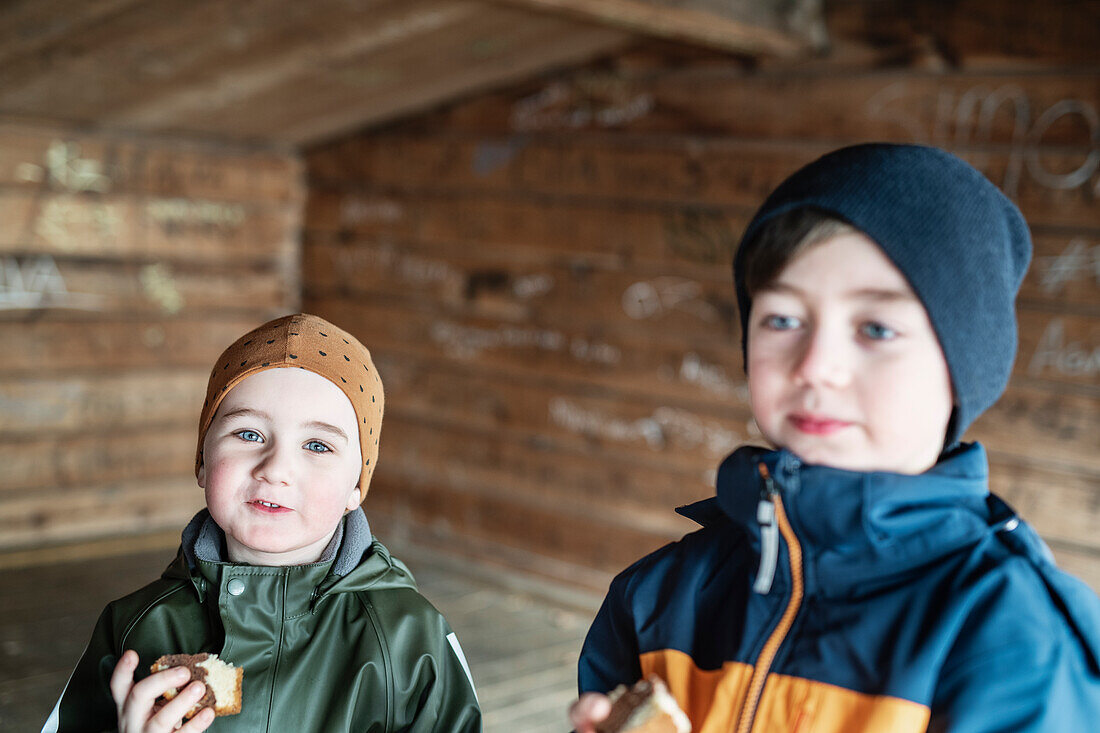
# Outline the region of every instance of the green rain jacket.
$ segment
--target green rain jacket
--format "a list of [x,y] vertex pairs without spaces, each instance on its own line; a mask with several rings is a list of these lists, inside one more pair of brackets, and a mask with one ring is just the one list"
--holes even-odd
[[42,732],[116,731],[116,710],[109,689],[110,674],[124,650],[133,649],[141,656],[137,677],[145,677],[152,662],[163,654],[212,652],[244,669],[242,710],[240,715],[219,717],[209,729],[221,733],[301,733],[480,732],[481,715],[466,662],[456,638],[443,616],[419,593],[407,568],[372,537],[362,509],[348,514],[319,562],[303,566],[265,567],[226,563],[224,534],[203,509],[188,525],[177,557],[157,581],[109,605],[101,615],[88,645]]

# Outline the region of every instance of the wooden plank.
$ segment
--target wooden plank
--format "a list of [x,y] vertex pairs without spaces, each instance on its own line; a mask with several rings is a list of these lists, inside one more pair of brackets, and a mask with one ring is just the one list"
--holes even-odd
[[1003,498],[1046,539],[1083,548],[1094,548],[1100,556],[1100,539],[1095,530],[1100,517],[1100,473],[1080,471],[1069,471],[1058,468],[1029,465],[1025,456],[991,452],[990,490]]
[[834,0],[825,5],[826,19],[837,54],[852,44],[867,48],[859,57],[863,63],[917,63],[932,56],[924,62],[954,67],[1031,70],[1037,66],[1078,65],[1095,68],[1096,27],[1100,27],[1100,12],[1095,4],[1073,0],[1056,0],[1039,5],[1027,0],[966,0],[945,4],[912,3],[904,6],[865,0]]
[[[688,206],[634,206],[585,201],[560,201],[491,194],[474,196],[409,194],[399,196],[366,192],[312,191],[305,215],[304,265],[310,268],[325,267],[316,259],[370,259],[373,265],[410,287],[429,276],[441,282],[457,276],[446,259],[460,255],[466,259],[476,254],[487,261],[535,266],[550,261],[584,267],[627,268],[648,271],[673,270],[682,276],[730,281],[729,263],[752,211]],[[1100,255],[1100,238],[1035,225],[1033,229],[1035,255],[1019,297],[1029,305],[1092,312],[1100,300],[1100,280],[1095,263]],[[343,254],[360,248],[375,254]]]
[[1049,380],[1057,383],[1080,387],[1086,393],[1100,395],[1100,315],[1081,316],[1056,312],[1035,312],[1021,308],[1019,312],[1020,347],[1015,370],[1016,375]]
[[10,377],[0,378],[0,434],[7,440],[32,436],[43,437],[66,434],[84,434],[107,428],[132,429],[176,425],[198,418],[205,392],[209,366],[198,368],[122,373],[118,370],[99,376]]
[[452,254],[438,250],[422,255],[417,250],[386,243],[328,248],[311,247],[303,261],[303,277],[308,294],[336,293],[365,302],[390,301],[431,304],[432,309],[454,316],[489,317],[504,323],[533,327],[571,327],[617,335],[650,332],[649,339],[661,332],[679,335],[673,339],[683,344],[692,337],[734,344],[739,337],[739,321],[728,271],[717,267],[705,272],[706,278],[680,275],[682,271],[604,268],[581,259],[547,258],[544,262],[515,264],[498,260],[477,251],[461,250]]
[[1079,234],[1051,233],[1033,228],[1034,252],[1033,261],[1020,291],[1020,299],[1030,304],[1040,304],[1062,312],[1088,313],[1094,315],[1100,314],[1100,236]]
[[457,103],[420,121],[418,132],[501,136],[515,133],[568,134],[577,131],[611,130],[640,134],[704,135],[756,139],[850,143],[872,140],[897,140],[963,148],[989,145],[1011,147],[1022,165],[1034,165],[1035,149],[1060,145],[1080,150],[1079,163],[1085,164],[1100,124],[1100,77],[1091,69],[1074,73],[1058,70],[1029,69],[1010,76],[1000,72],[980,74],[941,70],[931,71],[902,67],[841,69],[824,72],[817,68],[783,67],[756,72],[710,57],[657,68],[633,68],[628,55],[619,54],[612,66],[586,67]]
[[192,410],[191,418],[179,424],[159,424],[154,431],[146,424],[129,429],[125,426],[116,427],[105,433],[61,434],[52,431],[44,435],[25,434],[22,440],[7,439],[0,444],[0,464],[5,467],[0,476],[0,495],[58,489],[162,477],[166,475],[187,476],[194,468],[198,406]]
[[[619,510],[635,518],[629,521],[658,530],[679,522],[671,511],[676,507],[714,495],[713,475],[719,463],[700,463],[687,469],[657,460],[640,463],[609,450],[598,454],[564,445],[547,434],[530,439],[499,430],[474,430],[443,422],[419,421],[397,413],[387,416],[382,435],[385,446],[379,466],[379,476],[400,476],[451,488],[450,475],[462,486],[487,487],[493,492],[508,493],[512,487],[517,497],[541,497],[563,505],[602,505],[605,511]],[[380,485],[389,479],[379,478]]]
[[1018,379],[995,405],[982,416],[967,433],[966,440],[979,440],[992,450],[1019,456],[1032,456],[1048,465],[1060,465],[1071,471],[1085,471],[1096,473],[1100,470],[1100,457],[1096,450],[1096,436],[1100,434],[1100,398],[1052,392],[1045,388],[1024,383]]
[[[356,140],[354,146],[337,146],[309,155],[309,176],[325,187],[355,184],[395,191],[523,192],[540,195],[649,202],[756,207],[787,175],[836,146],[810,141],[794,147],[785,141],[747,142],[728,140],[703,141],[682,137],[639,140],[632,137],[578,134],[562,138],[505,138],[472,140],[461,137],[429,138],[394,134]],[[1038,167],[1016,181],[1016,200],[1032,224],[1100,228],[1100,209],[1092,204],[1092,189],[1100,180],[1100,156],[1086,162],[1087,179],[1075,171],[1083,165],[1080,152],[1041,150]],[[996,183],[1011,181],[1017,169],[1016,155],[987,148],[957,149]]]
[[70,319],[93,320],[142,317],[183,317],[203,314],[222,319],[234,312],[267,314],[284,311],[295,295],[281,273],[261,270],[198,268],[158,262],[143,264],[135,262],[91,262],[85,259],[56,261],[50,254],[18,257],[0,257],[0,320],[26,318],[32,313],[37,318],[48,312]]
[[733,252],[752,212],[746,208],[736,209],[691,205],[613,203],[514,196],[509,193],[445,194],[401,193],[311,190],[305,216],[307,261],[316,247],[331,247],[338,239],[348,244],[389,246],[430,258],[457,252],[479,252],[498,261],[541,262],[575,257],[609,266],[636,265],[640,267],[699,265],[698,272],[728,279]]
[[26,322],[0,321],[0,342],[21,345],[21,349],[8,353],[1,374],[28,371],[35,373],[70,373],[74,370],[111,370],[156,367],[167,369],[198,367],[209,370],[218,354],[238,337],[267,320],[263,316],[234,314],[214,319],[189,320],[179,319],[161,320],[144,318],[104,321],[91,325],[83,322]]
[[204,505],[203,495],[192,477],[183,479],[142,480],[84,487],[79,489],[51,491],[44,489],[19,496],[3,495],[0,499],[0,550],[17,549],[55,542],[97,538],[123,533],[183,527],[193,514]]
[[[468,95],[541,74],[547,69],[578,65],[621,48],[630,38],[614,29],[478,3],[460,4],[452,1],[437,4],[441,9],[413,14],[409,20],[399,20],[394,24],[400,27],[429,23],[428,27],[405,42],[373,51],[349,54],[332,60],[320,79],[314,71],[247,100],[238,106],[212,111],[194,123],[210,131],[230,129],[239,134],[264,135],[298,145],[314,144],[347,132],[424,112],[444,100]],[[355,42],[371,36],[388,36],[387,29],[382,26],[358,34]],[[288,107],[284,100],[289,95],[305,103]],[[247,110],[263,110],[269,114],[249,115]]]
[[688,4],[666,0],[503,0],[509,4],[541,11],[557,13],[653,36],[740,54],[771,54],[787,57],[804,54],[823,45],[826,39],[821,6],[813,2],[782,3],[698,0]]
[[299,160],[287,153],[252,147],[197,142],[178,137],[172,140],[104,132],[90,133],[55,125],[32,126],[0,117],[0,186],[49,193],[142,193],[160,197],[263,204],[300,202],[304,195]]
[[746,420],[747,397],[740,369],[740,349],[732,344],[723,348],[713,336],[710,343],[677,342],[675,335],[659,338],[642,330],[630,335],[614,335],[603,329],[593,333],[574,327],[537,327],[501,325],[488,320],[457,320],[402,308],[374,307],[361,301],[308,300],[306,308],[345,326],[372,348],[376,358],[408,356],[469,372],[503,373],[537,383],[564,384],[583,391],[622,390],[634,395],[646,395],[654,408],[666,406],[709,413],[726,409]]
[[511,431],[527,440],[551,439],[558,445],[599,455],[611,450],[644,462],[656,461],[686,472],[715,465],[715,461],[746,440],[748,409],[724,405],[684,407],[674,401],[651,395],[564,383],[534,383],[516,374],[479,369],[472,372],[455,365],[390,353],[375,358],[387,387],[387,411],[411,420],[437,420],[481,430]]
[[38,193],[0,189],[0,253],[70,255],[130,259],[158,258],[173,261],[223,263],[290,260],[295,249],[297,211],[289,207],[278,208],[190,199],[59,193]]
[[[561,515],[554,511],[499,497],[488,498],[472,493],[457,492],[435,485],[392,478],[372,490],[368,500],[371,508],[378,507],[384,512],[398,512],[414,522],[442,524],[447,530],[475,541],[487,541],[507,547],[524,549],[609,572],[621,569],[638,557],[667,543],[671,537],[649,533],[621,525],[609,525],[604,519],[578,514],[569,516],[569,521],[561,521]],[[444,506],[448,508],[442,515],[438,509]]]

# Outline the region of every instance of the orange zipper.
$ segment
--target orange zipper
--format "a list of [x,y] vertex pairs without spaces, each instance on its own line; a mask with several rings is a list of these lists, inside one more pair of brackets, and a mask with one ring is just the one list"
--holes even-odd
[[[772,499],[775,505],[775,517],[788,549],[792,581],[791,596],[779,621],[762,648],[757,660],[750,683],[747,697],[736,727],[736,733],[749,733],[759,704],[765,682],[775,656],[791,627],[801,604],[803,596],[802,557],[800,545],[786,517],[781,498],[778,492],[772,492]],[[761,462],[759,470],[765,482],[770,483],[772,479],[765,465]]]

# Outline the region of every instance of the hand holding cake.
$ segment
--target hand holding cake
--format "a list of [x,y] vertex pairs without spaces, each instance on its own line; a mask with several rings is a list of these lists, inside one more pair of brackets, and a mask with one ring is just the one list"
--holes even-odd
[[[110,680],[110,689],[117,708],[119,733],[160,733],[164,731],[180,730],[184,733],[196,733],[206,730],[215,718],[214,711],[209,708],[203,708],[181,727],[177,727],[184,716],[206,693],[206,685],[196,680],[187,685],[192,673],[185,668],[173,667],[158,672],[138,682],[134,682],[133,676],[139,662],[137,653],[129,649],[123,654],[115,668]],[[171,701],[157,709],[155,701],[171,689],[186,685]]]

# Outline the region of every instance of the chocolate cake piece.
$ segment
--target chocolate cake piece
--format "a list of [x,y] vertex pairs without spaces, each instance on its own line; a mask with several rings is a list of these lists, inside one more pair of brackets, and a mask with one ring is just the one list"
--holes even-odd
[[611,692],[612,708],[607,718],[596,726],[597,733],[690,733],[692,725],[658,676],[651,675],[628,688],[623,684]]
[[177,654],[160,656],[149,669],[154,673],[175,667],[186,667],[191,673],[191,680],[178,688],[172,688],[156,701],[154,708],[158,710],[179,694],[179,690],[194,680],[202,681],[207,687],[203,697],[183,716],[189,719],[206,707],[211,707],[218,716],[239,714],[241,709],[242,694],[243,668],[235,666],[220,659],[215,654],[201,653],[192,655],[186,654]]

